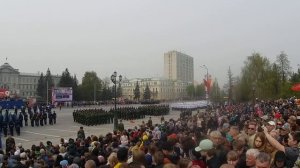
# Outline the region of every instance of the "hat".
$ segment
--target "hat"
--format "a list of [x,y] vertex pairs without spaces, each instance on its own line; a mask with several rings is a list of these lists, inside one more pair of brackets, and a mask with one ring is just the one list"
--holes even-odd
[[20,154],[20,158],[25,159],[26,158],[26,154],[27,153],[23,152]]
[[275,155],[274,161],[285,161],[286,157],[285,153],[281,151],[277,151]]
[[195,151],[199,152],[203,150],[208,150],[213,149],[213,142],[212,141],[208,139],[206,139],[202,140],[199,144],[199,146],[195,148]]
[[288,131],[290,130],[290,124],[289,123],[285,123],[280,129],[282,129]]
[[272,126],[275,126],[276,125],[274,121],[269,121],[268,124]]
[[64,167],[68,166],[68,161],[66,160],[62,160],[61,162],[60,160],[60,164],[63,168]]
[[222,127],[224,129],[226,129],[230,127],[230,124],[228,123],[224,123]]
[[266,120],[269,118],[267,117],[269,116],[265,115],[261,117],[261,119]]
[[18,142],[17,147],[21,148],[23,146],[21,145],[23,144],[19,143]]

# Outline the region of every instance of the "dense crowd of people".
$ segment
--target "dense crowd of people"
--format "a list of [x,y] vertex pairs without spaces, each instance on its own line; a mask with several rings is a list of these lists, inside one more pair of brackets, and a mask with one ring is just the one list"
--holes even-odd
[[152,123],[150,116],[148,121],[134,127],[121,130],[116,130],[105,135],[90,135],[86,136],[83,127],[79,128],[76,139],[71,138],[67,140],[63,139],[56,145],[49,141],[44,144],[32,145],[31,149],[24,149],[21,144],[15,144],[12,137],[7,138],[6,143],[8,148],[5,152],[0,150],[0,161],[1,167],[70,168],[178,168],[249,168],[253,167],[260,168],[300,167],[299,150],[300,134],[299,130],[300,120],[300,111],[292,98],[287,100],[267,101],[258,101],[254,104],[240,104],[218,107],[214,107],[210,110],[191,113],[188,109],[183,112],[178,119],[171,119],[166,121],[162,118],[160,123]]

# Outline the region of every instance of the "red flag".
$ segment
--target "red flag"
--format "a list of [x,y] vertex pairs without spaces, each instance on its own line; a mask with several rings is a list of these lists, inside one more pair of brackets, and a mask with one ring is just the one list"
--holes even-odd
[[300,91],[300,83],[296,84],[294,84],[291,88],[291,90],[296,91]]

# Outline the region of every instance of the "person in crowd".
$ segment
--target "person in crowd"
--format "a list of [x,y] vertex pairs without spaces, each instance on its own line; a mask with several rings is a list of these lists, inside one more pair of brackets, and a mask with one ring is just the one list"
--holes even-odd
[[260,153],[258,149],[250,148],[252,149],[248,149],[246,153],[246,167],[249,168],[254,168],[255,166],[257,157],[259,154]]
[[256,159],[255,166],[257,168],[270,168],[271,166],[271,158],[269,154],[262,152],[260,152],[257,157]]
[[82,126],[81,126],[77,133],[77,137],[78,139],[83,140],[85,139],[85,133]]
[[263,152],[265,150],[266,138],[264,133],[262,132],[257,132],[254,138],[254,141],[253,148],[257,149],[261,152]]
[[239,161],[239,157],[237,152],[233,150],[231,152],[230,150],[227,154],[227,163],[234,166],[235,167],[236,167]]
[[284,152],[282,151],[277,151],[275,155],[274,162],[273,160],[272,168],[285,168],[286,166],[286,156]]
[[248,146],[251,148],[253,148],[255,134],[256,134],[257,127],[257,123],[255,122],[250,122],[248,126],[248,133],[247,131],[248,135]]

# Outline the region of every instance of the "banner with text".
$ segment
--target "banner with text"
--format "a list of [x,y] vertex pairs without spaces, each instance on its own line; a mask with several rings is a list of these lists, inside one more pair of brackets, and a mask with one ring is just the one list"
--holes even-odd
[[69,102],[73,100],[73,91],[71,87],[60,87],[56,88],[53,88],[52,91],[52,100],[53,104],[55,102]]

